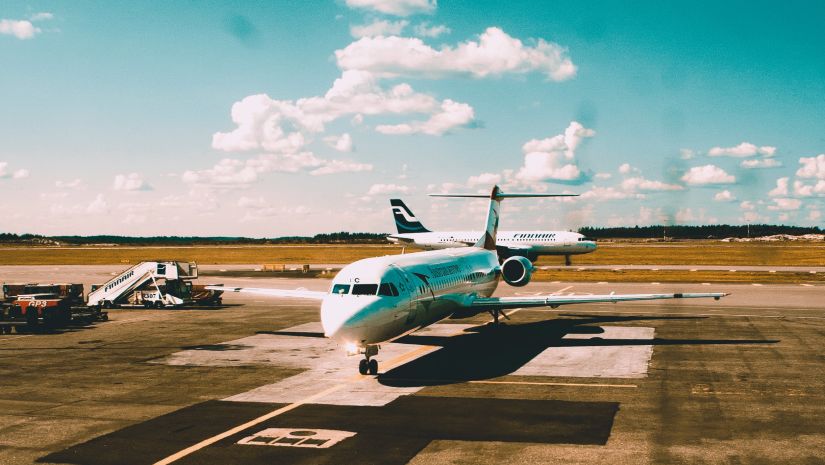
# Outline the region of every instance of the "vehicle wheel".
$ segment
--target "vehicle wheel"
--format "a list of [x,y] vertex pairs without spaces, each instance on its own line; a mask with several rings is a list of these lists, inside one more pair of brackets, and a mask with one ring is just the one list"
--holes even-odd
[[38,314],[36,309],[31,308],[26,311],[26,318],[27,326],[31,328],[36,328],[38,325]]
[[359,373],[365,376],[368,372],[368,362],[366,359],[362,359],[359,363]]
[[378,363],[376,359],[370,359],[368,363],[368,370],[370,375],[377,375],[378,373]]
[[11,332],[11,326],[2,326],[2,333],[5,334],[10,334]]
[[103,308],[110,309],[113,307],[112,302],[110,301],[104,301],[103,304]]
[[163,308],[163,303],[160,301],[156,301],[154,304],[155,308],[159,309],[162,308]]

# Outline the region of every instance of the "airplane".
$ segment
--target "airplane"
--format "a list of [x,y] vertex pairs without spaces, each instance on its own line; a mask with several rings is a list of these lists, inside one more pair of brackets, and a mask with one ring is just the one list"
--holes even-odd
[[[565,265],[571,265],[571,255],[591,253],[597,249],[595,241],[577,233],[565,231],[498,231],[496,245],[501,260],[516,256],[524,256],[534,263],[540,255],[565,255]],[[391,242],[411,245],[428,250],[473,246],[483,234],[479,231],[454,231],[434,232],[427,229],[401,199],[391,199],[390,202],[398,234],[389,235],[387,239]]]
[[334,277],[329,292],[284,289],[207,286],[207,289],[282,297],[304,298],[321,301],[320,314],[324,335],[343,345],[349,355],[363,354],[358,369],[361,374],[378,375],[378,361],[374,358],[378,353],[380,344],[397,339],[448,317],[459,318],[470,317],[485,312],[492,313],[494,328],[507,309],[538,307],[556,308],[562,305],[586,303],[695,298],[713,298],[717,300],[729,294],[723,293],[627,294],[589,295],[552,295],[521,297],[491,297],[501,280],[517,288],[530,282],[533,265],[526,257],[513,256],[500,263],[496,243],[501,201],[506,198],[547,197],[570,194],[507,194],[495,186],[489,194],[439,194],[448,197],[489,197],[489,207],[483,236],[471,247],[453,248],[363,259],[346,266]]

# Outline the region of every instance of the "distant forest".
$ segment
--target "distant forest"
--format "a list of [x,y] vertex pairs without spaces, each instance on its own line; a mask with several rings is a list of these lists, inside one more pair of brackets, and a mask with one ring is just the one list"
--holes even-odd
[[588,237],[596,239],[622,238],[639,239],[647,238],[700,239],[738,237],[736,238],[755,237],[782,234],[794,235],[815,234],[823,234],[823,230],[818,227],[805,227],[778,225],[753,224],[749,225],[712,225],[692,226],[682,225],[664,226],[606,227],[608,228],[586,227],[580,228],[578,232]]
[[231,245],[294,244],[364,243],[386,243],[386,233],[361,233],[338,232],[332,233],[319,234],[312,236],[293,236],[272,238],[177,236],[131,237],[127,236],[102,235],[94,236],[45,236],[29,234],[20,235],[8,233],[0,233],[0,243],[8,243],[55,245],[61,244],[66,245],[111,244],[118,245]]
[[[272,238],[173,236],[134,237],[106,235],[90,236],[46,236],[27,234],[0,233],[0,243],[9,244],[42,245],[79,245],[102,244],[125,245],[238,245],[293,244],[328,244],[332,243],[353,244],[386,244],[387,233],[337,232],[305,236],[292,236]],[[660,239],[664,237],[671,239],[700,239],[738,237],[742,238],[781,234],[797,235],[810,234],[824,234],[825,230],[818,227],[806,227],[756,224],[748,226],[740,225],[669,226],[601,227],[583,227],[577,231],[590,238],[601,239],[625,238],[632,239]]]

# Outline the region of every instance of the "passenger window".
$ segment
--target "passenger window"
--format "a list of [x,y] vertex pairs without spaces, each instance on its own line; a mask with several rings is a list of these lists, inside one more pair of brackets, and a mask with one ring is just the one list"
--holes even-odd
[[339,294],[341,295],[350,293],[349,292],[350,286],[346,284],[337,284],[333,286],[331,293],[334,294]]

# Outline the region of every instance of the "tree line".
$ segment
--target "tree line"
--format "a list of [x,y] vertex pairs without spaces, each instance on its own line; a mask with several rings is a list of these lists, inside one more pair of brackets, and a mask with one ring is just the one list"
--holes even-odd
[[693,239],[706,239],[736,237],[740,238],[766,236],[781,234],[793,235],[816,234],[823,234],[823,230],[818,227],[809,227],[759,224],[745,225],[666,225],[623,227],[583,227],[578,230],[579,233],[591,238],[598,239],[628,238],[635,239],[652,238]]

